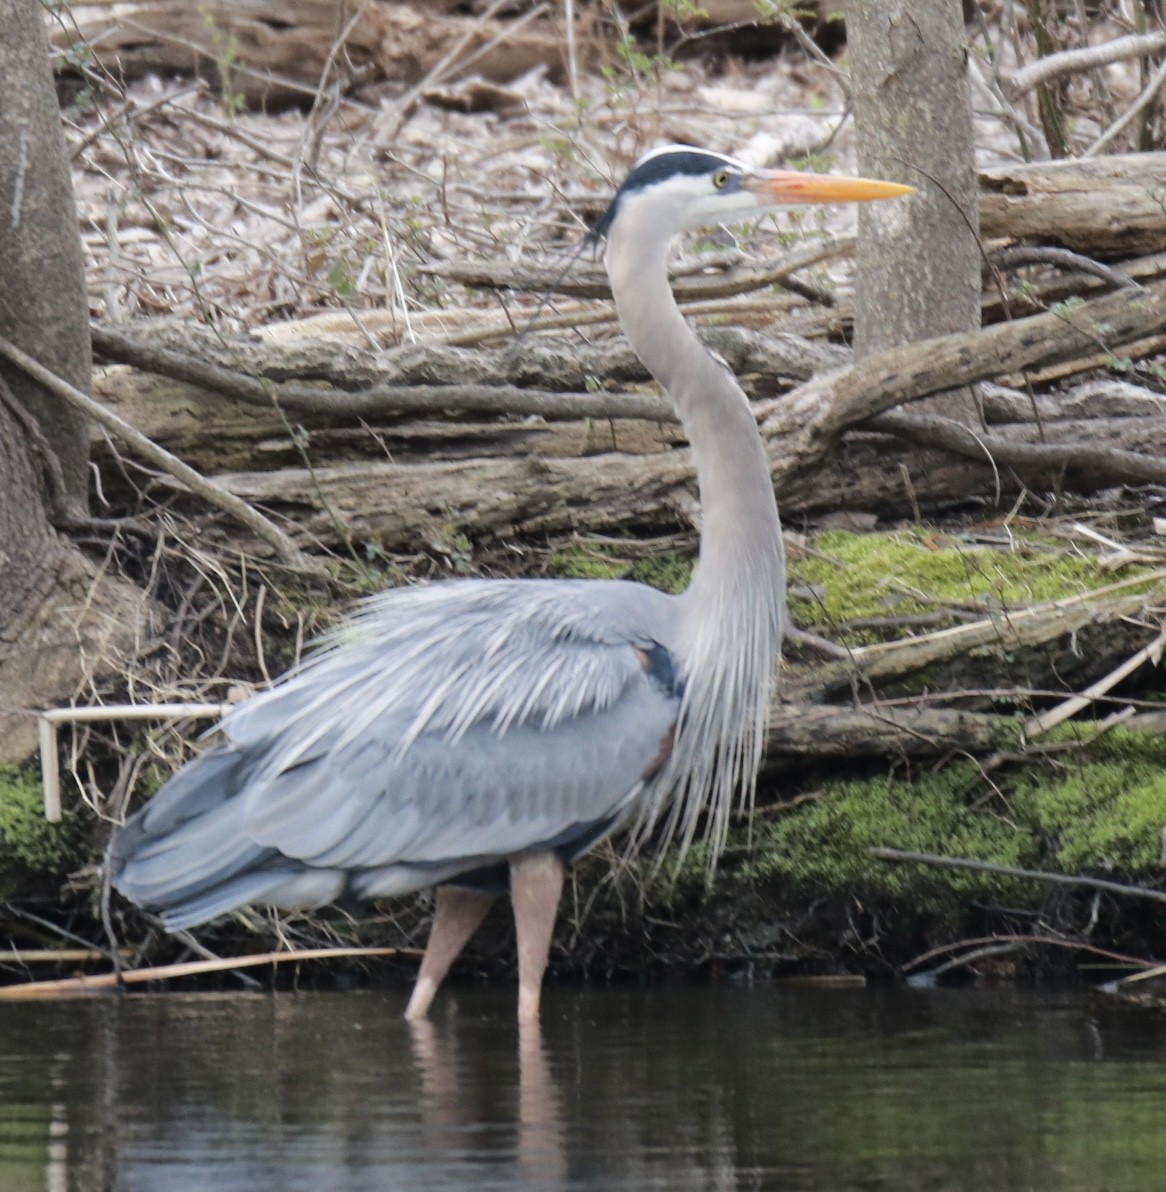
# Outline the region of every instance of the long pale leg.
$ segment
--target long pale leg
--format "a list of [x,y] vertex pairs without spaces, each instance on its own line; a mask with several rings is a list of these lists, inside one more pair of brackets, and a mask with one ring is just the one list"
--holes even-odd
[[435,912],[425,952],[411,997],[405,1012],[406,1019],[417,1019],[425,1016],[441,983],[453,962],[485,917],[495,899],[495,895],[441,885],[436,892]]
[[511,892],[516,928],[519,975],[518,1019],[521,1024],[538,1020],[541,989],[564,878],[564,868],[557,855],[551,852],[522,854],[511,859]]

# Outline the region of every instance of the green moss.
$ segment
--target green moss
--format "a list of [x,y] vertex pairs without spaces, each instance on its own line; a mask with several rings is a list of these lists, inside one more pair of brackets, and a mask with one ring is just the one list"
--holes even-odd
[[[892,533],[866,535],[834,530],[818,535],[813,542],[814,553],[792,563],[790,609],[797,624],[840,624],[859,618],[911,616],[957,606],[989,615],[1012,608],[1083,593],[1113,581],[1113,574],[1102,570],[1095,558],[1065,549],[1051,549],[1014,532],[1008,547],[979,544],[964,536],[916,527]],[[872,640],[869,632],[852,640]]]
[[[1079,748],[1020,768],[993,771],[990,785],[976,764],[962,761],[937,772],[829,780],[807,800],[787,808],[769,808],[756,819],[751,845],[743,829],[730,840],[726,860],[736,878],[761,883],[780,881],[811,896],[875,898],[893,903],[906,915],[954,924],[972,902],[1022,907],[1039,905],[1048,892],[1043,883],[963,870],[885,862],[870,856],[871,847],[882,846],[1066,874],[1117,871],[1131,878],[1160,875],[1161,832],[1166,820],[1166,741],[1145,733],[1112,730]],[[695,848],[674,876],[682,892],[703,882],[704,852]],[[1060,735],[1081,731],[1069,726]]]
[[870,847],[883,846],[970,858],[1014,866],[1029,866],[1037,860],[1038,846],[1031,834],[999,817],[969,805],[969,794],[978,795],[976,766],[965,762],[914,780],[893,776],[830,783],[808,802],[778,816],[757,833],[757,849],[749,869],[758,878],[782,877],[817,889],[840,894],[857,893],[911,899],[919,910],[949,916],[954,897],[1029,904],[1035,895],[1031,885],[974,872],[885,863],[870,856]]
[[43,794],[39,779],[24,771],[0,766],[0,891],[32,875],[61,879],[86,859],[85,839],[80,817],[68,816],[59,824],[50,824],[44,819]]
[[1027,771],[1016,776],[1012,798],[1014,816],[1042,839],[1057,868],[1065,872],[1115,869],[1130,872],[1160,872],[1161,831],[1166,823],[1166,742],[1149,734],[1115,729],[1101,736],[1078,754],[1070,754],[1055,770]]
[[673,553],[665,553],[655,557],[633,559],[622,553],[617,546],[577,543],[553,553],[547,567],[548,575],[565,578],[608,579],[625,579],[643,583],[670,592],[679,592],[688,586],[694,562],[691,558]]

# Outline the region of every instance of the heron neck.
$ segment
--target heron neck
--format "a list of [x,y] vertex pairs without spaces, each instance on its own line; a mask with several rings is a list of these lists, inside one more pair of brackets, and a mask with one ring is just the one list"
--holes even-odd
[[721,604],[727,594],[743,600],[747,593],[762,606],[756,611],[773,619],[775,634],[784,608],[784,565],[778,512],[763,443],[747,399],[729,369],[710,354],[683,317],[672,296],[666,269],[667,242],[634,234],[612,239],[608,253],[608,271],[622,324],[640,359],[670,396],[691,445],[699,485],[702,520],[699,564],[685,601],[698,608]]

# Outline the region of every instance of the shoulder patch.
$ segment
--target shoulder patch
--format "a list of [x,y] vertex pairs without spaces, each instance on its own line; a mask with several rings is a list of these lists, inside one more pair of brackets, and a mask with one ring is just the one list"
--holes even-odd
[[650,648],[634,647],[638,659],[643,670],[653,682],[671,697],[679,699],[684,695],[684,685],[679,676],[674,658],[664,646],[654,642]]

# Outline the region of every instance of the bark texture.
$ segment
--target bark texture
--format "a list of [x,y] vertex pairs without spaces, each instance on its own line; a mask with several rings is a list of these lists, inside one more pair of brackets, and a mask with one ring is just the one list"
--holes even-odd
[[1166,172],[1166,151],[1046,162],[994,166],[981,171],[979,211],[984,235],[1059,245],[1096,257],[1114,258],[1161,252],[1166,246],[1166,203],[1162,202]]
[[[121,669],[121,649],[134,643],[144,608],[137,589],[105,576],[52,528],[50,513],[64,523],[85,515],[88,478],[88,431],[83,417],[18,371],[0,364],[0,762],[23,759],[36,745],[35,710],[83,692],[98,674]],[[77,223],[39,4],[32,0],[0,0],[0,333],[80,389],[88,389],[90,377],[88,312]]]
[[[861,174],[914,184],[919,192],[906,201],[864,205],[860,208],[855,297],[855,348],[859,359],[887,347],[952,332],[972,330],[979,325],[981,285],[974,144],[960,4],[953,0],[849,0],[846,15]],[[971,392],[943,397],[942,412],[970,423],[976,419]]]
[[101,675],[121,672],[141,630],[145,603],[132,586],[104,575],[51,527],[42,501],[40,469],[20,420],[11,407],[0,400],[0,763],[21,760],[36,748],[36,710],[92,692],[91,684]]
[[[0,269],[0,333],[79,389],[89,392],[91,359],[82,251],[76,223],[72,185],[51,74],[41,6],[33,0],[0,0]],[[43,457],[40,462],[58,521],[81,515],[87,506],[87,440],[83,418],[8,364],[0,364],[0,378],[39,427],[36,448],[44,457],[46,444],[57,465]]]

